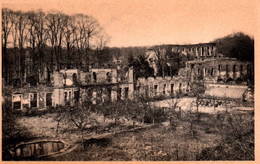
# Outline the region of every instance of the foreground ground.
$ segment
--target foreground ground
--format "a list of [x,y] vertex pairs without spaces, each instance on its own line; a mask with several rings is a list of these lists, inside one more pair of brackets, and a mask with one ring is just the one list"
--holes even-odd
[[[61,122],[57,131],[57,121],[55,121],[55,114],[46,114],[39,116],[33,116],[29,117],[23,116],[16,119],[15,126],[10,130],[18,136],[15,138],[3,136],[4,142],[3,149],[6,150],[11,147],[16,143],[23,142],[37,138],[50,138],[61,139],[73,145],[78,145],[76,149],[66,154],[55,157],[51,156],[35,159],[38,160],[67,161],[74,160],[78,161],[85,160],[97,161],[101,160],[106,161],[112,160],[116,161],[139,160],[149,161],[154,160],[254,160],[254,111],[240,111],[234,110],[227,113],[224,111],[212,113],[200,113],[192,117],[188,117],[183,116],[174,120],[174,124],[170,124],[169,120],[164,120],[164,122],[152,124],[147,128],[147,124],[139,124],[134,126],[142,129],[130,131],[133,127],[131,122],[121,119],[116,125],[113,120],[106,119],[105,122],[102,117],[94,114],[91,116],[99,119],[99,126],[89,126],[84,130],[84,138],[91,138],[101,134],[113,133],[111,135],[97,139],[85,140],[83,149],[80,143],[80,136],[78,131],[70,125]],[[5,156],[2,157],[5,161]],[[125,131],[122,133],[119,131]]]

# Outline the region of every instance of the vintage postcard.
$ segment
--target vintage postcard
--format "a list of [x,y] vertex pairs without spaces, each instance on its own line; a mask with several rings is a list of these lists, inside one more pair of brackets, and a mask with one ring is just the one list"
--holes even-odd
[[177,163],[182,161],[200,163],[203,161],[212,163],[232,162],[258,163],[257,139],[259,139],[257,119],[257,76],[259,47],[257,47],[259,31],[259,3],[255,0],[210,0],[165,0],[161,1],[151,0],[66,0],[16,1],[2,1],[1,6],[1,67],[2,123],[1,160],[7,162],[82,161],[95,161],[99,163],[106,161],[156,162],[165,161]]

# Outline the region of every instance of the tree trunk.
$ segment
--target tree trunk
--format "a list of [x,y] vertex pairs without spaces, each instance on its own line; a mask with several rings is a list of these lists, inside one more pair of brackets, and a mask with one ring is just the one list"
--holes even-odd
[[84,138],[83,134],[84,128],[81,128],[81,143],[83,150],[84,148]]
[[58,132],[60,120],[58,120],[56,131],[56,138],[58,136]]

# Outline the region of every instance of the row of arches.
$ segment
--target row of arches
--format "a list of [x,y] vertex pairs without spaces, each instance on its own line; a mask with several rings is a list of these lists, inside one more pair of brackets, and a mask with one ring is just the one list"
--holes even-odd
[[239,84],[241,84],[245,81],[241,78],[238,78],[234,80],[235,79],[229,78],[225,79],[219,78],[217,79],[217,83],[225,83],[230,84],[234,83]]

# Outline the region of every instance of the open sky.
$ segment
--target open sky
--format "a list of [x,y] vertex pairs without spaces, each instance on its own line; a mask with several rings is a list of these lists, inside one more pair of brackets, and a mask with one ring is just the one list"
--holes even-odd
[[7,7],[16,10],[20,10],[24,11],[40,9],[47,12],[53,10],[61,11],[67,14],[82,13],[95,17],[111,38],[108,46],[114,47],[129,46],[149,46],[163,44],[179,44],[200,43],[209,42],[217,38],[240,31],[255,37],[256,31],[257,7],[256,0],[87,0],[83,1],[79,0],[38,0],[37,3],[31,0],[26,0],[20,1],[10,0],[3,3],[1,7]]

